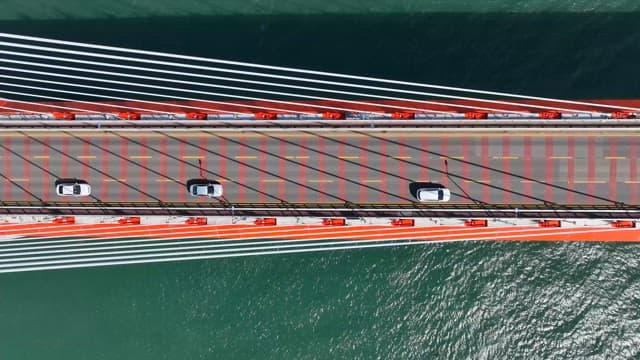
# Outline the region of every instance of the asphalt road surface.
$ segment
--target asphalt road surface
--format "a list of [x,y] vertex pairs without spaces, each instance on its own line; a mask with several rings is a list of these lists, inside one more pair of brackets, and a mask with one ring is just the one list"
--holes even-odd
[[[201,177],[198,162],[202,160],[204,177],[220,181],[224,188],[224,198],[231,202],[310,202],[407,203],[413,201],[408,185],[414,181],[434,181],[450,187],[453,203],[469,203],[479,201],[493,203],[540,203],[545,201],[581,204],[605,204],[615,201],[638,204],[638,146],[640,133],[582,133],[569,130],[563,133],[518,132],[510,133],[436,133],[417,130],[380,132],[356,129],[345,131],[302,130],[293,132],[245,131],[212,131],[184,132],[167,130],[151,131],[66,131],[54,132],[32,131],[0,133],[0,199],[4,200],[205,201],[216,203],[219,199],[195,198],[187,194],[185,185],[188,179]],[[56,178],[85,178],[92,186],[92,196],[86,199],[57,197],[53,185]]]

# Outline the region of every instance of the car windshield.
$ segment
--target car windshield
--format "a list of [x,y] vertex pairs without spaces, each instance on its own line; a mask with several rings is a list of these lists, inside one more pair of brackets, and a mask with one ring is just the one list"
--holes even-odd
[[77,195],[81,194],[81,186],[79,184],[75,184],[74,186],[73,184],[73,194]]
[[438,192],[438,200],[443,200],[444,198],[444,192],[445,191],[441,190],[436,191]]
[[214,187],[213,185],[209,185],[207,188],[208,192],[207,190],[207,194],[214,194]]

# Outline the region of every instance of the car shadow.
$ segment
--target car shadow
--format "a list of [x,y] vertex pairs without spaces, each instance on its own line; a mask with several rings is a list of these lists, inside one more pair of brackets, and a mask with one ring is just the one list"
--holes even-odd
[[433,182],[413,182],[409,183],[409,192],[411,196],[415,199],[417,199],[417,192],[419,189],[427,187],[432,188],[444,188],[446,187],[441,184]]

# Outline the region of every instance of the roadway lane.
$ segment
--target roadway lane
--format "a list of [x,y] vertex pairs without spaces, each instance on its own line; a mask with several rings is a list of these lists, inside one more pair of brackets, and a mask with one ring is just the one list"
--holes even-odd
[[[112,201],[174,201],[197,200],[186,195],[184,184],[190,178],[199,177],[198,159],[204,162],[206,177],[219,180],[223,184],[227,201],[235,202],[344,202],[368,202],[401,203],[411,201],[407,185],[412,181],[437,181],[452,188],[454,202],[535,203],[545,201],[602,204],[608,199],[638,204],[638,145],[640,133],[572,133],[548,134],[519,132],[506,134],[404,132],[394,131],[385,133],[364,130],[340,131],[269,132],[265,131],[226,132],[219,131],[176,132],[162,130],[157,132],[44,132],[0,133],[1,198],[5,200],[59,200],[52,185],[57,177],[74,177],[87,179],[93,186],[93,200]],[[446,175],[445,158],[450,176]]]

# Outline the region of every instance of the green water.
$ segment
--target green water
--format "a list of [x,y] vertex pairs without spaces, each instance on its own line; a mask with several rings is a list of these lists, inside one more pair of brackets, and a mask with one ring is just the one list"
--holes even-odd
[[337,359],[369,359],[618,358],[638,357],[640,322],[640,275],[637,245],[510,243],[454,243],[426,245],[420,248],[339,252],[316,255],[277,256],[239,259],[3,275],[1,279],[0,315],[3,358],[12,359],[121,359]]
[[[619,244],[511,243],[469,243],[433,244],[403,249],[366,250],[13,274],[0,275],[0,359],[508,359],[640,358],[640,317],[639,246]],[[0,16],[1,31],[278,65],[567,98],[640,98],[640,27],[637,20],[640,6],[636,1],[484,1],[248,1],[241,4],[234,1],[121,1],[86,2],[68,1],[5,1]]]
[[317,14],[360,14],[364,15],[379,14],[426,14],[438,12],[449,12],[464,13],[468,12],[481,13],[503,12],[514,13],[561,12],[577,13],[604,12],[627,13],[640,10],[640,4],[634,0],[599,1],[587,0],[561,1],[539,0],[520,1],[498,0],[479,1],[473,0],[378,0],[369,1],[347,0],[322,1],[316,0],[254,0],[241,2],[234,0],[205,1],[193,0],[174,1],[170,0],[93,0],[89,6],[85,0],[40,1],[4,0],[0,19],[4,20],[27,19],[31,20],[56,19],[138,18],[143,17],[202,16],[247,15],[266,16],[288,14],[298,15]]
[[[552,5],[555,1],[517,2],[512,13],[503,11],[512,1],[492,1],[483,7],[479,1],[449,1],[361,2],[360,11],[352,11],[356,6],[342,6],[351,9],[341,14],[339,4],[332,6],[322,1],[309,1],[309,8],[296,1],[253,1],[236,9],[248,15],[226,15],[227,6],[209,6],[211,11],[167,1],[159,2],[154,11],[147,10],[152,2],[132,1],[106,2],[99,7],[75,6],[78,2],[67,0],[52,5],[42,1],[25,1],[41,10],[24,20],[29,6],[5,6],[4,15],[12,20],[1,21],[3,31],[57,38],[226,59],[438,84],[566,98],[640,98],[640,67],[636,66],[640,51],[640,33],[637,18],[640,11],[640,2],[619,0],[614,10],[611,2],[573,1],[570,7]],[[270,9],[266,15],[257,15],[258,9]],[[443,11],[444,4],[451,4],[452,10]]]

